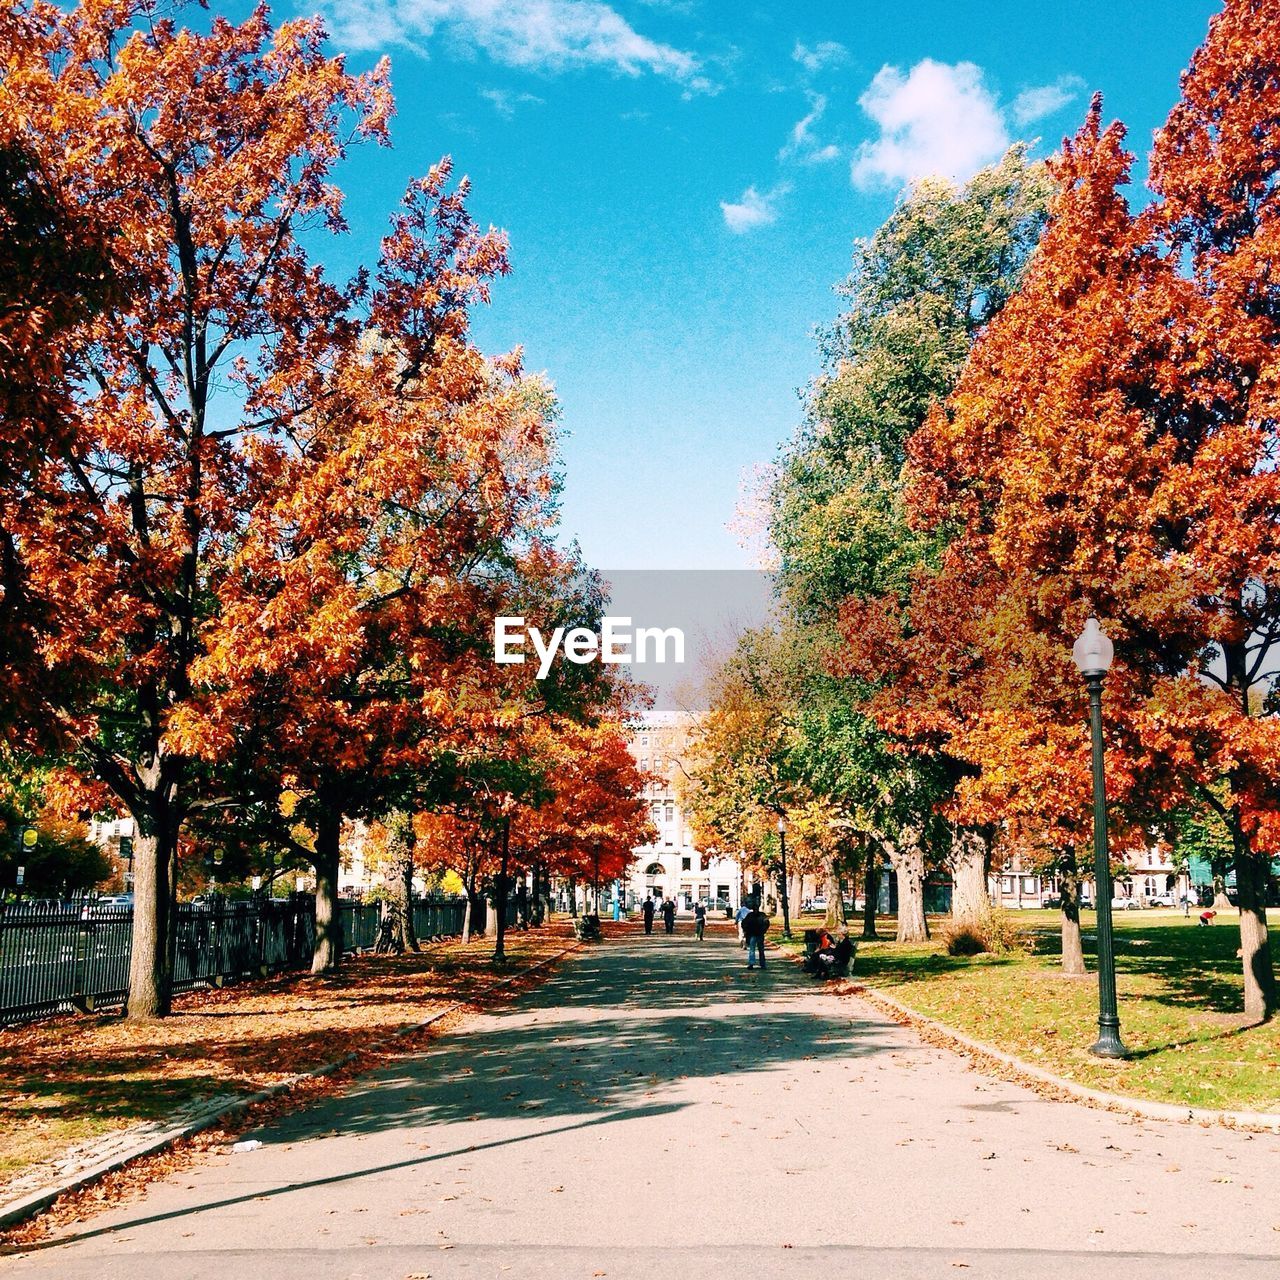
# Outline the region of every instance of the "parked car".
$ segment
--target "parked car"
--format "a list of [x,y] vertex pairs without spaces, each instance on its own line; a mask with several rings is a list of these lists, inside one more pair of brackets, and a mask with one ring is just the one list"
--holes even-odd
[[826,912],[828,900],[825,895],[812,898],[809,902],[809,908],[815,912]]
[[1062,904],[1060,896],[1052,894],[1043,897],[1041,901],[1041,907],[1044,909],[1061,909]]
[[1158,893],[1147,897],[1147,906],[1154,908],[1158,907],[1171,908],[1178,905],[1172,893]]
[[81,910],[81,919],[87,919],[101,915],[109,915],[128,910],[132,910],[134,906],[134,895],[130,893],[117,895],[106,895],[86,903]]
[[1138,898],[1132,897],[1118,896],[1112,898],[1112,910],[1138,910],[1142,909],[1142,903]]

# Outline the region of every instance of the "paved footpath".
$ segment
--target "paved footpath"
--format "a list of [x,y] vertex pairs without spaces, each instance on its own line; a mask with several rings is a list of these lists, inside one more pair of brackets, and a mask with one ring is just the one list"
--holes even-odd
[[92,1280],[274,1280],[499,1278],[778,1277],[1063,1277],[1121,1268],[1127,1278],[1280,1277],[1280,1137],[1134,1120],[1040,1097],[1018,1086],[984,1077],[857,1001],[828,994],[780,959],[765,973],[747,972],[732,940],[630,936],[580,954],[536,992],[361,1080],[348,1093],[258,1131],[261,1150],[216,1156],[152,1188],[144,1198],[69,1229],[58,1241],[2,1263],[4,1274]]

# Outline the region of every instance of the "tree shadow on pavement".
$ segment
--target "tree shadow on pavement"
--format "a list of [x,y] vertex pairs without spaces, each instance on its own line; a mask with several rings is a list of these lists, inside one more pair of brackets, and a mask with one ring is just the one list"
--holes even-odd
[[0,1256],[34,1253],[127,1230],[305,1190],[348,1183],[355,1180],[427,1165],[466,1154],[512,1146],[529,1140],[586,1129],[618,1120],[645,1118],[673,1113],[682,1109],[676,1105],[637,1107],[625,1112],[599,1116],[547,1130],[540,1130],[488,1142],[476,1143],[370,1167],[365,1167],[265,1189],[258,1187],[242,1194],[205,1202],[178,1210],[144,1215],[119,1223],[20,1245],[0,1246]]
[[590,952],[564,969],[524,1001],[387,1068],[364,1077],[344,1095],[287,1118],[259,1137],[271,1142],[304,1141],[324,1132],[369,1133],[408,1127],[518,1118],[581,1116],[645,1104],[681,1081],[779,1069],[800,1061],[832,1056],[848,1059],[902,1050],[900,1033],[887,1023],[860,1020],[834,1000],[819,1007],[795,1008],[796,996],[824,994],[787,961],[760,974],[728,970],[723,954],[701,957],[684,948],[666,947],[657,956],[637,954],[633,963],[618,964],[618,956]]
[[[182,1209],[148,1216],[145,1202],[129,1220],[49,1242],[61,1243],[215,1209],[245,1200],[369,1177],[467,1152],[484,1150],[583,1128],[678,1112],[693,1100],[681,1094],[687,1081],[784,1070],[806,1060],[865,1058],[904,1051],[901,1033],[893,1024],[860,1019],[837,997],[824,997],[824,992],[782,956],[764,973],[746,973],[738,948],[728,942],[648,947],[649,939],[626,939],[578,956],[534,992],[434,1042],[424,1051],[397,1058],[357,1078],[349,1088],[250,1132],[269,1147],[413,1130],[430,1137],[431,1153],[393,1162],[378,1163],[377,1147],[345,1146],[339,1160],[357,1162],[326,1177],[256,1185],[251,1195],[192,1204]],[[322,1158],[333,1169],[331,1151]]]

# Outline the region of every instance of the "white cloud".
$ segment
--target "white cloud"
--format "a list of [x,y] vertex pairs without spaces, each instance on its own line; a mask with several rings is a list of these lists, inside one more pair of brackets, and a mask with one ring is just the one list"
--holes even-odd
[[499,115],[510,120],[515,116],[517,107],[521,105],[542,105],[545,100],[534,94],[494,88],[480,90],[480,96],[490,102]]
[[1031,87],[1018,94],[1011,105],[1010,114],[1017,125],[1026,126],[1054,114],[1074,101],[1086,86],[1079,76],[1066,75],[1047,85]]
[[777,154],[778,161],[798,160],[803,163],[823,163],[839,158],[839,148],[831,144],[823,145],[814,137],[813,128],[822,118],[827,108],[827,99],[825,95],[809,93],[810,111],[792,127],[787,141]]
[[848,59],[848,51],[845,46],[835,41],[822,41],[813,46],[807,46],[798,40],[792,52],[792,58],[811,74],[815,73],[825,68],[841,64]]
[[777,219],[776,203],[790,190],[788,184],[782,184],[765,193],[758,192],[754,186],[749,186],[737,202],[719,202],[726,226],[736,234],[742,234],[758,227],[773,224]]
[[495,61],[514,67],[553,71],[575,66],[598,65],[633,77],[649,71],[700,88],[699,62],[692,54],[642,35],[604,0],[322,0],[337,43],[365,50],[396,44],[421,49],[435,36],[447,37],[486,54]]
[[905,74],[898,66],[883,66],[858,102],[880,129],[880,137],[861,146],[852,165],[852,181],[859,187],[906,184],[927,176],[943,176],[962,181],[1002,155],[1011,142],[1006,123],[995,96],[986,85],[982,69],[969,61],[952,65],[925,58]]

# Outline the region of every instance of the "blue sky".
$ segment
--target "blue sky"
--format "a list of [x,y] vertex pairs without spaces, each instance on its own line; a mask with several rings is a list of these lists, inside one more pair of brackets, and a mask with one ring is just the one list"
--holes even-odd
[[474,183],[473,213],[509,231],[514,269],[476,325],[478,340],[489,351],[523,344],[528,369],[548,372],[561,398],[566,439],[565,533],[579,538],[589,561],[602,569],[749,567],[751,559],[730,529],[744,471],[769,460],[799,419],[797,391],[818,369],[813,330],[838,312],[833,286],[848,270],[852,240],[873,231],[911,178],[935,171],[964,178],[1015,138],[1039,138],[1042,154],[1075,128],[1094,88],[1105,92],[1108,114],[1124,118],[1140,155],[1176,96],[1178,77],[1219,5],[1209,0],[1076,0],[1054,6],[1011,0],[864,0],[756,5],[704,0],[321,0],[335,40],[358,68],[389,52],[399,109],[393,151],[359,151],[343,172],[353,233],[334,265],[369,257],[405,182],[447,152]]

